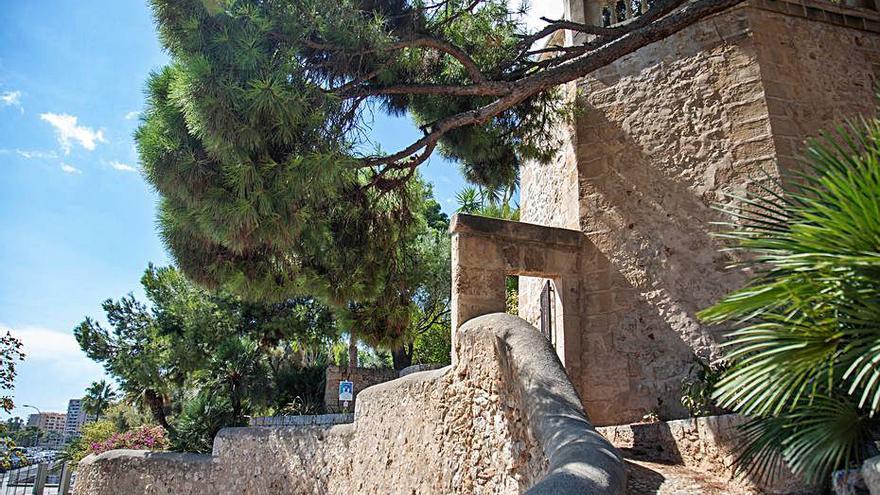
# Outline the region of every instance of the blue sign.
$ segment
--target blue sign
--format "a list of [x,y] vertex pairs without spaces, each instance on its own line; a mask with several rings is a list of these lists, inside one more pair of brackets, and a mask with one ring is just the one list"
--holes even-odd
[[353,395],[354,389],[353,382],[345,380],[339,383],[339,401],[348,402],[353,400]]

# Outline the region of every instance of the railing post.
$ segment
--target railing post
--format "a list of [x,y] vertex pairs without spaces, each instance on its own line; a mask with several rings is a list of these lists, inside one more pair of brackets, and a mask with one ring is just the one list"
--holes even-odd
[[70,491],[71,477],[72,473],[71,464],[68,462],[64,462],[62,465],[62,473],[59,482],[58,495],[68,495]]
[[35,479],[33,488],[32,495],[43,495],[48,473],[48,463],[41,463],[37,465],[37,471]]

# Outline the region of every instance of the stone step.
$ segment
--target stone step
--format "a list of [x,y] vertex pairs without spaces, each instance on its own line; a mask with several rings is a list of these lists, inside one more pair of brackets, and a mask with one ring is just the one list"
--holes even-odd
[[679,464],[669,464],[639,460],[627,459],[628,478],[627,485],[627,495],[741,495],[755,493],[731,484],[725,479],[707,473],[703,473]]

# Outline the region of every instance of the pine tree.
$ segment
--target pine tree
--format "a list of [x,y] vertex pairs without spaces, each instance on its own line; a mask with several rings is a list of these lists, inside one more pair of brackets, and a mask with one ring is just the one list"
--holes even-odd
[[[553,146],[546,143],[546,130],[564,116],[556,88],[741,0],[657,0],[651,10],[628,24],[608,29],[565,21],[551,21],[539,33],[526,33],[521,15],[504,0],[318,0],[151,0],[163,45],[171,55],[171,63],[149,77],[147,109],[135,137],[147,179],[161,194],[159,221],[162,236],[177,264],[191,278],[210,287],[223,286],[251,298],[280,300],[305,294],[317,296],[337,308],[348,309],[383,301],[388,322],[402,321],[407,310],[399,289],[409,246],[418,241],[424,192],[416,169],[436,150],[459,163],[468,179],[489,191],[513,187],[522,159],[549,160]],[[387,153],[376,147],[369,137],[370,113],[410,114],[425,135],[404,150]],[[592,36],[581,44],[568,48],[534,49],[537,41],[560,34],[564,28]]]

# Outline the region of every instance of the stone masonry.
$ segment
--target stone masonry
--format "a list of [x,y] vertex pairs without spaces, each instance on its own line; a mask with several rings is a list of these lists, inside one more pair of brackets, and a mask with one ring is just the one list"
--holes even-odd
[[331,365],[327,367],[325,374],[324,407],[329,411],[343,411],[344,405],[339,400],[339,383],[343,380],[351,380],[354,384],[354,401],[348,405],[348,411],[354,411],[358,395],[364,389],[373,385],[396,379],[399,375],[396,370],[387,368],[354,368],[352,376],[348,376],[348,368]]
[[459,331],[457,362],[440,370],[421,372],[368,388],[361,393],[353,424],[331,426],[226,428],[216,436],[212,455],[115,451],[85,458],[78,467],[75,489],[76,495],[115,495],[124,494],[165,495],[350,494],[513,494],[526,492],[532,495],[591,493],[602,495],[622,495],[625,481],[624,465],[617,450],[586,421],[579,399],[552,349],[534,329],[520,318],[502,314],[473,319]]
[[[747,273],[727,268],[735,260],[712,235],[720,229],[711,223],[725,220],[712,206],[766,185],[773,179],[788,179],[804,140],[849,118],[873,113],[877,103],[874,95],[880,63],[880,17],[876,11],[813,1],[753,0],[702,21],[672,37],[646,47],[568,86],[566,92],[578,111],[573,122],[553,131],[563,144],[551,164],[526,163],[521,170],[521,221],[578,231],[584,236],[575,277],[567,277],[563,313],[577,313],[577,322],[563,321],[557,338],[567,350],[563,360],[591,419],[598,425],[632,423],[653,410],[668,420],[686,415],[679,401],[681,383],[697,358],[712,360],[719,356],[718,343],[726,329],[705,327],[695,314],[747,280]],[[540,315],[538,301],[543,279],[520,279],[520,314],[537,327]],[[569,0],[568,13],[575,20],[598,22],[594,0]]]

